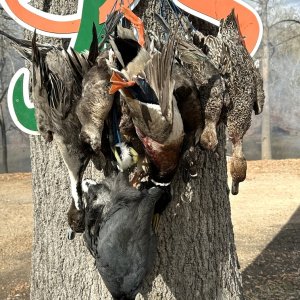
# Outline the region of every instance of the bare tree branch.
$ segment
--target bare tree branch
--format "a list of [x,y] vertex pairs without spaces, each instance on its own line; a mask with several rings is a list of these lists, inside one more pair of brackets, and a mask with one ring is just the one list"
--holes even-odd
[[1,104],[3,100],[6,95],[8,90],[8,85],[4,90],[0,98],[0,104]]
[[258,0],[248,0],[257,4],[261,4],[262,3]]
[[274,47],[276,47],[285,43],[289,42],[289,41],[294,39],[300,37],[300,34],[296,35],[281,42],[273,46]]
[[269,30],[270,29],[275,26],[281,23],[287,22],[291,22],[295,23],[300,24],[300,21],[293,19],[283,19],[285,20],[281,20],[277,22],[276,22],[273,24],[269,26]]

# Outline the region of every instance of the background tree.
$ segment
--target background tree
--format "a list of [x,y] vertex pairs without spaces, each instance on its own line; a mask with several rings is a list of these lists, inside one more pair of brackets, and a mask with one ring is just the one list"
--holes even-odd
[[[6,51],[6,44],[4,39],[1,35],[0,40],[0,125],[1,135],[2,153],[2,157],[4,172],[8,173],[7,150],[6,125],[4,114],[4,105],[8,89],[6,82],[6,77],[7,65],[7,61],[10,59],[12,63],[12,61],[8,51]],[[7,30],[7,27],[3,28],[4,26],[5,20],[9,21],[9,17],[7,17],[4,11],[0,7],[0,27]],[[10,65],[13,66],[13,63]]]
[[287,5],[286,1],[270,0],[249,0],[249,3],[253,5],[260,14],[264,28],[262,44],[257,56],[261,58],[261,69],[264,82],[265,96],[265,100],[264,111],[262,115],[261,140],[261,155],[262,159],[272,159],[272,140],[271,135],[272,131],[280,127],[297,130],[297,125],[295,121],[296,117],[294,112],[299,104],[298,96],[300,73],[297,68],[299,53],[299,47],[300,29],[299,22],[300,18],[299,13]]
[[[0,172],[17,171],[15,170],[22,171],[30,169],[25,167],[26,163],[26,155],[24,155],[24,147],[20,147],[26,145],[28,150],[27,158],[29,161],[29,141],[28,136],[22,133],[14,124],[9,116],[7,104],[7,94],[9,82],[14,74],[16,68],[18,68],[22,62],[24,67],[24,63],[20,56],[10,49],[7,40],[2,36],[0,36],[0,133],[0,142],[1,156]],[[6,13],[0,5],[0,29],[14,36],[19,36],[22,32],[20,28]],[[9,147],[13,142],[14,147]],[[9,150],[13,150],[11,154]],[[16,143],[18,147],[15,147]]]
[[[219,138],[221,156],[218,160],[214,154],[198,150],[198,178],[185,185],[181,178],[181,166],[173,184],[173,200],[162,217],[158,234],[158,251],[153,270],[146,279],[138,299],[242,299],[241,277],[239,273],[230,210],[227,181],[225,151],[225,135],[223,125],[219,131]],[[66,214],[70,200],[69,182],[66,169],[55,144],[47,144],[39,137],[30,137],[31,148],[34,200],[34,233],[32,263],[31,300],[50,299],[111,299],[93,264],[93,259],[86,249],[80,236],[71,242],[66,239]],[[73,1],[49,1],[35,0],[30,3],[39,9],[48,8],[51,13],[64,14],[74,13],[77,7]],[[141,0],[136,12],[145,20],[145,26],[155,30],[157,25],[152,12],[158,11],[160,2],[153,0]],[[85,177],[101,177],[91,165]],[[43,38],[39,41],[51,40]]]

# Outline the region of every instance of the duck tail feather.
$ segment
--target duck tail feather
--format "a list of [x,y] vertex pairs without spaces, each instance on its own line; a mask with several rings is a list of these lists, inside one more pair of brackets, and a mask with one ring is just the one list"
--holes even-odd
[[20,53],[22,57],[29,61],[30,61],[31,57],[31,42],[27,40],[18,39],[12,36],[1,30],[0,31],[0,35],[2,35],[6,37],[6,38],[10,40],[10,45]]
[[37,43],[36,42],[36,31],[34,31],[34,32],[31,44],[31,48],[32,50],[31,55],[32,71],[33,85],[38,86],[41,88],[48,80],[49,79],[48,74],[48,68],[43,57],[42,56]]
[[93,32],[93,37],[89,50],[88,60],[93,66],[96,62],[96,60],[99,54],[98,43],[97,29],[96,28],[95,23],[93,23],[92,34]]
[[[77,89],[78,87],[80,91],[82,87],[82,81],[84,76],[88,71],[91,67],[93,63],[90,59],[95,61],[98,55],[95,53],[95,50],[91,50],[94,51],[93,56],[92,54],[90,58],[90,54],[87,56],[86,54],[82,54],[77,52],[72,48],[70,48],[70,52],[66,51],[65,50],[65,55],[67,59],[67,62],[71,70],[75,80],[77,84]],[[95,42],[92,42],[91,47],[95,47]],[[96,45],[97,47],[97,42]]]

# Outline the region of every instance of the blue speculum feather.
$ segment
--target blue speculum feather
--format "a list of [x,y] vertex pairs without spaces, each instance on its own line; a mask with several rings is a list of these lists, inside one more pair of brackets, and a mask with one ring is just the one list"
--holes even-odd
[[113,140],[113,144],[116,145],[121,143],[121,138],[119,128],[119,121],[117,109],[117,104],[116,106],[115,102],[112,108],[112,122]]
[[137,77],[135,81],[138,84],[131,87],[125,88],[129,91],[133,98],[138,100],[143,103],[152,104],[159,104],[158,99],[154,91],[144,78]]

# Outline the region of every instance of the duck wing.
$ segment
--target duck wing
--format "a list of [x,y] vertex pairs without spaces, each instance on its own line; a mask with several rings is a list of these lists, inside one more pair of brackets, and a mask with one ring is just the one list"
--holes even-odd
[[153,90],[158,100],[162,114],[171,125],[173,121],[173,94],[175,83],[174,79],[172,77],[172,72],[175,53],[175,36],[171,36],[169,40],[163,47],[161,53],[156,52],[148,62],[145,67],[144,71],[145,77],[149,85]]
[[49,103],[51,110],[51,114],[54,123],[60,123],[67,118],[68,115],[72,108],[71,93],[68,91],[63,82],[57,75],[53,73],[49,73],[49,80],[51,88],[49,92]]

